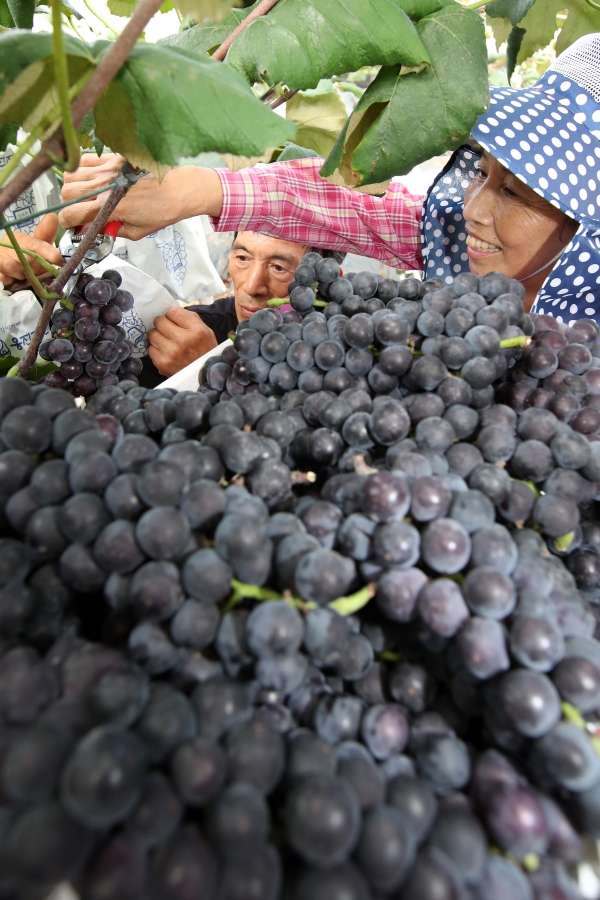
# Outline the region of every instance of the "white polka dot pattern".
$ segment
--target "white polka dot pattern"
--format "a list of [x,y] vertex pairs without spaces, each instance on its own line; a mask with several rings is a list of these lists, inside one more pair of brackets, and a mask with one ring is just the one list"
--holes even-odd
[[[423,252],[426,278],[439,277],[450,283],[458,272],[469,270],[462,208],[464,193],[463,184],[467,184],[475,174],[480,154],[465,146],[458,149],[432,186],[427,197],[422,225]],[[595,318],[600,324],[600,222],[593,229],[582,223],[573,241],[569,244],[548,276],[534,304],[533,311],[548,314],[568,323],[580,318]]]
[[[555,67],[548,70],[532,88],[525,90],[509,88],[491,89],[490,111],[481,116],[472,133],[474,138],[525,183],[563,212],[590,227],[598,227],[600,215],[600,35],[588,35],[560,56]],[[570,52],[584,41],[585,47],[582,81],[575,81],[573,75],[575,68]],[[590,84],[591,67],[596,73],[596,81],[592,88]],[[568,79],[563,77],[567,72],[572,76]]]

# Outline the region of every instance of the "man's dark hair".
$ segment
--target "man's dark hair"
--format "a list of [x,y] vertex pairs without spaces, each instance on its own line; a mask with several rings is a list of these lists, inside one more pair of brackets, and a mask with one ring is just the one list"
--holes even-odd
[[[340,266],[347,254],[343,251],[332,250],[313,246],[309,246],[306,252],[315,252],[324,258],[333,258]],[[235,231],[233,241],[235,241],[240,231]]]

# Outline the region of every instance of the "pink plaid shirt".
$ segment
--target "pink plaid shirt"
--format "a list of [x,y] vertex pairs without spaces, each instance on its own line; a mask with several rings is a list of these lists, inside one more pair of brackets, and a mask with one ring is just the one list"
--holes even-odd
[[224,169],[217,169],[223,190],[223,206],[221,216],[210,220],[217,231],[251,230],[306,245],[351,252],[380,260],[394,267],[414,270],[423,268],[419,222],[422,215],[423,197],[413,195],[399,182],[393,182],[384,197],[377,197],[330,184],[318,175],[323,161],[317,158],[308,158],[276,164],[262,165],[232,173]]

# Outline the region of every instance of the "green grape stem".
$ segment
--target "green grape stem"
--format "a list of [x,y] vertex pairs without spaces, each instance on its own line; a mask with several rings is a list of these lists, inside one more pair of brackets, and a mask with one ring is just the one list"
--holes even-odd
[[511,338],[507,338],[501,341],[500,342],[500,349],[508,349],[516,347],[526,347],[530,345],[532,340],[530,336],[526,335],[522,335],[515,337]]

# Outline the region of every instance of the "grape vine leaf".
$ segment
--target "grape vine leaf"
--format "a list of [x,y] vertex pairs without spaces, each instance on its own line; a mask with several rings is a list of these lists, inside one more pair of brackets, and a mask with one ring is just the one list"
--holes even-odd
[[507,78],[510,83],[516,64],[517,59],[526,31],[518,25],[514,25],[507,39],[506,61],[507,71]]
[[393,176],[406,173],[419,163],[460,145],[468,136],[479,115],[486,109],[488,102],[487,53],[483,21],[478,14],[455,5],[450,5],[418,22],[416,27],[431,59],[431,64],[420,71],[407,72],[400,66],[384,67],[367,89],[337,140],[320,173],[334,183],[351,187],[382,184]]
[[300,92],[286,102],[286,118],[297,126],[296,143],[301,146],[315,151],[319,156],[326,157],[331,150],[338,136],[346,121],[346,109],[337,91],[333,90],[327,93],[310,96]]
[[418,67],[429,62],[429,57],[412,21],[397,0],[280,0],[270,13],[256,20],[241,33],[228,52],[227,62],[244,74],[250,82],[265,81],[270,85],[281,81],[291,88],[315,88],[320,79],[356,70],[364,65],[385,65],[402,64],[407,67]]
[[0,151],[5,151],[8,144],[16,144],[17,139],[18,125],[6,121],[0,128]]
[[[536,0],[525,15],[517,22],[525,32],[516,59],[516,64],[520,64],[538,50],[547,46],[553,39],[558,26],[557,15],[567,8],[568,12],[566,21],[562,24],[556,45],[557,56],[583,35],[600,31],[600,10],[593,8],[584,0]],[[486,13],[490,14],[490,7],[495,7],[495,2],[486,8]],[[491,17],[490,22],[495,22]]]
[[7,0],[0,0],[0,25],[3,28],[13,28],[15,24],[8,6]]
[[148,157],[162,165],[173,166],[183,156],[191,157],[206,151],[252,156],[260,155],[269,147],[276,147],[295,134],[295,126],[260,102],[241,76],[229,66],[166,45],[138,43],[95,108],[96,136],[113,150],[123,153],[132,164],[148,167]]
[[[50,110],[58,108],[58,97],[54,85],[54,68],[52,56],[52,38],[50,34],[15,29],[0,34],[0,57],[2,64],[0,71],[0,127],[6,122],[16,123],[30,132]],[[95,66],[94,48],[65,33],[64,38],[71,85],[87,71]]]
[[518,24],[537,0],[492,0],[492,2],[486,5],[486,16],[508,18],[513,26]]
[[177,34],[170,35],[160,39],[158,43],[176,47],[201,54],[213,53],[221,44],[250,13],[258,4],[261,0],[257,0],[252,6],[244,9],[232,9],[227,17],[220,24],[208,23],[195,25]]
[[321,155],[312,150],[308,149],[292,142],[286,142],[283,149],[277,158],[277,161],[284,161],[296,159],[319,157]]
[[36,0],[7,0],[7,4],[15,24],[16,28],[31,29],[33,25],[33,20],[36,4]]

